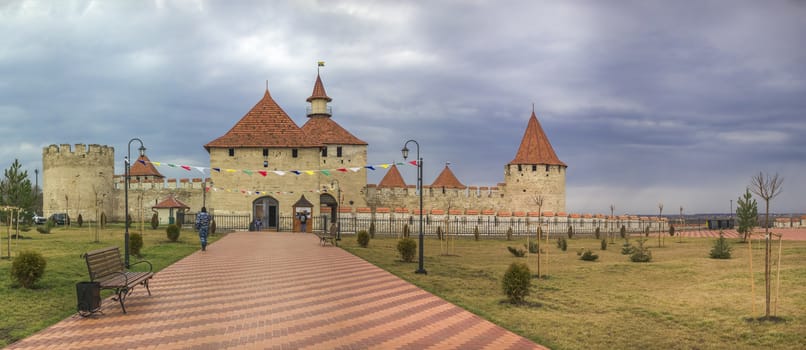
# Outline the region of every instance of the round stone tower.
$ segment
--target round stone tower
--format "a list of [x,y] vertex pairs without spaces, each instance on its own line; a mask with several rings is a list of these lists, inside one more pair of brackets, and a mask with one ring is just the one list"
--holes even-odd
[[[509,202],[509,209],[536,211],[566,212],[566,193],[565,189],[567,165],[558,158],[537,119],[533,110],[518,151],[514,159],[505,166],[505,202]],[[538,207],[538,198],[542,198],[542,208]]]
[[84,221],[97,221],[101,213],[105,212],[108,217],[112,214],[110,210],[113,206],[114,148],[109,146],[94,144],[88,145],[76,144],[73,150],[69,144],[53,145],[43,148],[42,160],[43,164],[43,213],[46,217],[56,213],[67,213],[73,221],[81,214]]

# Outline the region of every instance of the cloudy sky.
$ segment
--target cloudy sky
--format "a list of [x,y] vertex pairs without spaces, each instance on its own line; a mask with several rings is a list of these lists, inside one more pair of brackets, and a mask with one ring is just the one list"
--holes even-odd
[[[755,174],[761,171],[785,177],[784,191],[772,204],[775,212],[806,212],[806,200],[806,2],[799,1],[446,1],[0,1],[0,168],[6,169],[17,157],[31,174],[41,167],[42,148],[55,143],[114,145],[120,173],[128,139],[139,136],[145,143],[151,160],[209,167],[209,157],[202,145],[224,134],[262,97],[267,82],[272,95],[299,126],[305,123],[306,98],[311,95],[319,59],[327,62],[321,73],[336,121],[369,144],[369,163],[400,161],[403,141],[414,138],[422,145],[426,183],[431,183],[447,161],[465,185],[490,186],[503,181],[503,167],[514,157],[533,106],[560,159],[568,164],[567,203],[568,212],[607,212],[613,203],[617,213],[652,214],[660,201],[670,213],[728,212]],[[417,180],[413,166],[402,173],[409,184]],[[377,183],[383,174],[370,174],[369,183]]]

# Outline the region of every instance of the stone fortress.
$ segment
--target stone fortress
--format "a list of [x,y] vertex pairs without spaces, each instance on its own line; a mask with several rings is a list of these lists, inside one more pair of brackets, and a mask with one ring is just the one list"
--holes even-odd
[[[166,179],[144,153],[132,162],[130,173],[129,203],[130,213],[135,221],[149,220],[156,207],[164,207],[166,202],[194,213],[204,205],[214,214],[247,215],[251,219],[260,218],[267,229],[276,228],[280,217],[292,217],[302,207],[313,215],[380,215],[413,216],[419,214],[419,194],[416,186],[404,182],[396,165],[413,166],[405,163],[384,164],[385,176],[378,184],[367,184],[367,143],[350,133],[334,120],[321,76],[317,74],[309,104],[306,123],[300,128],[274,100],[267,88],[262,97],[228,132],[204,145],[210,156],[209,177]],[[424,214],[509,217],[549,217],[595,219],[590,215],[566,214],[566,165],[557,157],[533,110],[525,128],[519,149],[512,160],[503,166],[503,181],[494,186],[465,186],[447,165],[431,184],[424,178],[423,199]],[[45,216],[65,212],[74,220],[80,213],[85,221],[97,221],[103,212],[110,221],[124,221],[124,175],[114,173],[114,147],[101,145],[49,145],[43,149],[43,204]],[[160,222],[167,222],[166,214],[160,214]],[[538,196],[544,199],[541,207],[537,202]],[[202,174],[193,170],[188,174]]]

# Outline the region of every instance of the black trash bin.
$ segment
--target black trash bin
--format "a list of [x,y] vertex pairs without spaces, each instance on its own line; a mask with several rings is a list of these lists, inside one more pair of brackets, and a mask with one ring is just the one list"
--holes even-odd
[[85,316],[99,311],[101,305],[100,290],[100,283],[96,282],[80,282],[76,284],[77,300],[77,307],[80,315]]

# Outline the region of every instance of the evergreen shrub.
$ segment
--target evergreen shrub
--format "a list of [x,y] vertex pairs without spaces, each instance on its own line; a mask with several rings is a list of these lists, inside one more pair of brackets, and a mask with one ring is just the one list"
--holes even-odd
[[52,219],[47,219],[45,225],[41,225],[37,226],[37,230],[38,232],[43,234],[47,234],[51,233],[51,229],[55,226],[55,224]]
[[561,249],[562,251],[566,251],[568,246],[566,238],[562,237],[561,237],[557,239],[557,247]]
[[368,232],[365,230],[360,230],[356,235],[356,239],[358,244],[365,249],[368,245],[370,240],[370,236]]
[[180,233],[180,229],[178,225],[174,224],[169,224],[166,229],[166,233],[168,240],[172,242],[176,242],[178,240]]
[[130,234],[130,244],[130,251],[132,255],[139,256],[141,255],[141,250],[143,246],[143,238],[141,234],[137,233],[132,233],[134,234]]
[[159,219],[157,213],[154,213],[151,218],[151,228],[153,229],[157,229],[159,224]]
[[651,252],[648,248],[644,246],[645,239],[638,239],[638,246],[634,248],[633,252],[630,256],[630,260],[633,262],[650,262],[652,258]]
[[590,249],[584,249],[584,251],[578,252],[578,256],[579,255],[581,260],[588,261],[595,261],[598,259],[598,255],[593,253]]
[[513,262],[508,268],[505,273],[502,282],[502,289],[509,299],[511,303],[519,303],[523,302],[525,297],[529,295],[531,284],[531,273],[529,267],[525,263],[519,262]]
[[397,244],[397,249],[400,255],[402,261],[407,262],[413,262],[414,258],[417,247],[417,243],[413,239],[406,237],[407,238],[400,239]]
[[524,257],[526,253],[526,250],[509,246],[507,248],[508,250],[513,256],[518,257]]
[[45,259],[41,253],[34,251],[23,251],[12,261],[10,272],[12,279],[18,283],[23,287],[28,289],[32,288],[37,281],[43,276],[47,263]]
[[720,230],[719,237],[715,242],[710,252],[710,258],[715,259],[731,259],[731,254],[732,248],[727,240],[724,236],[723,232]]
[[634,253],[635,249],[635,247],[627,240],[626,239],[622,247],[621,254],[624,255],[631,255]]
[[529,242],[528,247],[525,243],[524,245],[528,250],[530,253],[534,254],[538,253],[539,245],[539,241],[535,240]]

